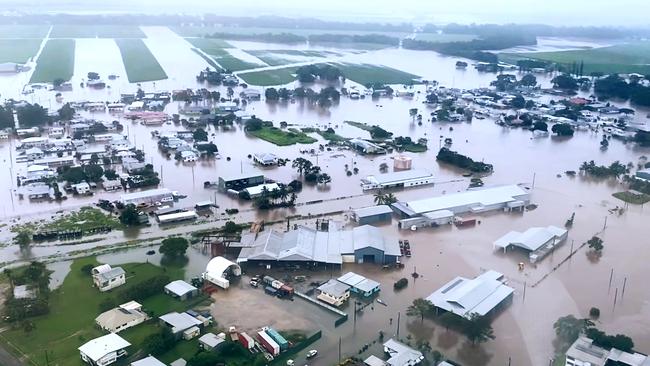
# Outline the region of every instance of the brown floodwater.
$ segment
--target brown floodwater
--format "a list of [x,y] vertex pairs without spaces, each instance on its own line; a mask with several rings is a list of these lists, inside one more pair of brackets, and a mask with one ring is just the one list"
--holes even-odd
[[[529,131],[499,127],[490,119],[454,124],[425,122],[431,110],[422,104],[423,92],[412,99],[346,100],[326,111],[300,102],[273,104],[254,102],[248,105],[245,112],[276,122],[284,121],[298,126],[331,127],[344,137],[368,137],[367,133],[342,122],[348,120],[377,124],[399,136],[428,139],[429,152],[412,155],[414,168],[430,170],[438,183],[433,187],[395,191],[398,199],[415,199],[465,190],[469,183],[458,170],[435,162],[441,136],[453,138],[452,149],[494,165],[495,172],[484,179],[486,186],[517,183],[534,184],[532,200],[539,208],[522,214],[493,213],[481,216],[481,225],[469,229],[444,228],[416,231],[397,231],[396,222],[380,227],[388,240],[410,239],[414,255],[402,271],[383,271],[375,266],[347,265],[342,270],[353,270],[383,283],[380,298],[389,305],[367,308],[358,319],[335,329],[329,315],[298,299],[285,309],[305,319],[296,319],[301,328],[323,329],[323,339],[314,345],[322,353],[311,365],[331,365],[338,357],[339,337],[344,355],[355,355],[363,345],[372,343],[382,329],[387,336],[395,334],[397,318],[401,312],[400,336],[427,339],[447,356],[468,365],[514,365],[546,365],[553,354],[553,321],[570,313],[585,317],[592,305],[602,309],[598,326],[607,331],[631,335],[639,351],[650,351],[650,292],[644,281],[650,274],[646,259],[649,254],[646,227],[650,213],[641,206],[629,206],[621,216],[608,210],[624,204],[610,195],[623,189],[617,182],[565,177],[564,170],[577,170],[582,161],[593,160],[602,165],[617,160],[636,163],[640,156],[650,154],[650,150],[613,140],[606,152],[598,149],[602,134],[578,130],[572,139],[543,138],[533,139]],[[236,221],[275,220],[294,214],[315,214],[371,205],[374,197],[361,191],[359,178],[379,173],[379,165],[385,161],[392,167],[391,155],[375,157],[360,156],[350,151],[323,151],[316,156],[299,152],[306,148],[318,148],[318,144],[280,147],[246,135],[239,124],[228,130],[209,128],[210,140],[217,144],[222,158],[186,166],[160,154],[150,131],[166,132],[183,128],[172,125],[147,127],[104,113],[82,115],[103,120],[120,119],[131,142],[146,151],[146,158],[162,176],[161,185],[189,196],[176,205],[183,207],[205,200],[215,200],[221,208],[241,208]],[[486,268],[503,272],[516,291],[513,303],[494,320],[496,339],[478,347],[469,346],[464,338],[432,322],[406,318],[404,311],[414,298],[426,296],[457,275],[473,277]],[[220,175],[261,171],[269,178],[286,183],[299,176],[290,166],[262,169],[255,167],[246,155],[266,151],[285,158],[306,157],[333,177],[328,187],[305,186],[297,201],[301,203],[324,198],[324,203],[258,213],[249,209],[251,204],[202,187],[204,181],[216,181]],[[436,53],[393,49],[343,56],[347,61],[376,62],[438,80],[447,87],[472,88],[488,85],[495,75],[454,69],[455,58],[441,56]],[[120,194],[100,192],[89,198],[71,197],[63,203],[31,203],[15,196],[15,172],[26,167],[15,162],[14,141],[1,141],[0,159],[12,174],[0,174],[2,214],[6,221],[19,222],[52,217],[56,212],[94,203],[100,198],[116,200]],[[135,92],[136,86],[128,82],[115,45],[103,40],[78,41],[74,85],[89,71],[120,74],[119,80],[109,82],[112,88],[101,91],[80,89],[64,93],[65,100],[116,100],[121,92]],[[193,77],[206,63],[188,48],[184,40],[163,27],[143,27],[149,38],[145,41],[170,77],[155,84],[157,91],[199,86]],[[529,265],[519,272],[517,262],[529,263],[521,252],[511,252],[506,255],[492,250],[492,242],[510,230],[524,230],[530,226],[561,225],[575,212],[576,218],[567,243],[535,266]],[[183,225],[164,231],[155,226],[132,233],[111,232],[103,242],[68,246],[36,245],[26,254],[11,245],[0,247],[2,262],[71,252],[140,237],[154,237],[188,230]],[[219,306],[239,302],[255,308],[266,303],[246,288],[235,286],[229,292],[216,294],[215,314],[220,325]],[[607,228],[600,234],[606,246],[600,259],[588,258],[585,248],[554,270],[568,255],[573,240],[575,248],[603,229],[607,217]],[[114,263],[149,260],[158,264],[159,256],[145,256],[148,247],[102,255],[99,260]],[[190,252],[187,278],[200,273],[209,259],[197,250]],[[25,99],[58,109],[52,92],[38,91]],[[418,107],[425,117],[421,126],[411,120],[408,109]],[[409,277],[409,286],[397,294],[391,284],[402,277]],[[69,265],[63,262],[55,268],[55,281],[63,279]],[[12,236],[7,226],[0,228],[0,238],[7,243]],[[273,305],[268,314],[282,315],[282,302]],[[358,175],[346,177],[345,166],[359,168]],[[409,275],[415,268],[421,276],[414,283]],[[16,86],[17,75],[0,84]],[[224,314],[224,322],[238,321],[233,314]],[[179,106],[172,102],[165,111],[173,114]],[[645,120],[646,111],[639,111],[636,119]],[[154,89],[154,83],[142,83],[146,90]],[[540,81],[548,86],[548,77],[539,76]],[[313,276],[327,278],[330,273],[320,273]],[[246,327],[256,327],[247,319]],[[208,222],[195,227],[216,225]],[[608,283],[613,269],[612,287]],[[225,88],[213,88],[225,94]]]

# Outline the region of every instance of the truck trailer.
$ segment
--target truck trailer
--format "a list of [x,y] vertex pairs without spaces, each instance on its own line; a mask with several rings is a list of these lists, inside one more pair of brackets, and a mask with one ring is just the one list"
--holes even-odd
[[238,338],[240,342],[244,347],[250,351],[251,350],[255,347],[255,343],[254,339],[244,332],[240,332],[239,334],[238,332]]
[[272,328],[268,327],[263,329],[279,346],[281,351],[286,351],[288,348],[289,344],[287,340],[275,330]]
[[263,330],[262,330],[257,333],[257,338],[260,343],[272,356],[276,356],[280,354],[280,346]]

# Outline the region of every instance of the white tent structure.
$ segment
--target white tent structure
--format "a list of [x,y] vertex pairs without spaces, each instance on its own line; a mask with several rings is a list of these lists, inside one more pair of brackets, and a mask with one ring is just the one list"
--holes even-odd
[[203,279],[225,289],[229,288],[230,282],[228,279],[229,276],[241,276],[241,267],[237,264],[223,257],[219,256],[210,260],[206,267],[206,271],[202,275]]

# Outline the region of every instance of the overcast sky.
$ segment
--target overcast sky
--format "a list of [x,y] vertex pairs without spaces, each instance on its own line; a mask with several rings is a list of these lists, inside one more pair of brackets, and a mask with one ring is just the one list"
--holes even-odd
[[370,20],[374,19],[396,21],[403,20],[410,21],[444,23],[454,22],[465,23],[538,23],[558,25],[592,25],[641,26],[650,25],[647,19],[650,9],[650,0],[385,0],[330,0],[320,1],[298,0],[183,0],[0,0],[0,9],[7,10],[12,9],[37,12],[48,11],[83,12],[106,11],[129,12],[175,13],[179,12],[190,13],[212,12],[227,15],[263,15],[310,16],[348,20]]

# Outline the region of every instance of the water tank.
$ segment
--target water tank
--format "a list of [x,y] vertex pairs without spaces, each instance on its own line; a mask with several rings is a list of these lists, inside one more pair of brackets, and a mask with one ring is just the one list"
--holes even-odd
[[407,156],[399,155],[394,158],[394,169],[397,170],[410,170],[412,167],[412,158],[411,158]]

